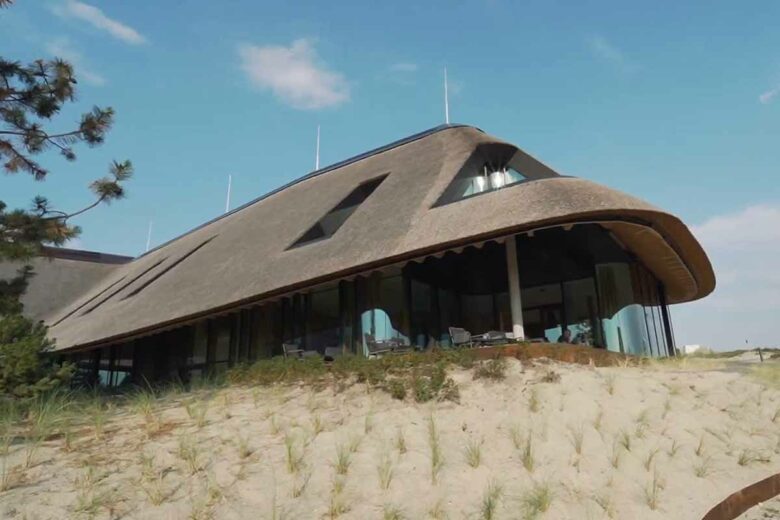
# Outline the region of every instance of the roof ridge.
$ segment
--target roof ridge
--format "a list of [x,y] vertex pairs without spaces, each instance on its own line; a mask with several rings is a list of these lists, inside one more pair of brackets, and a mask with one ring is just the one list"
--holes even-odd
[[134,258],[139,259],[168,245],[173,242],[209,225],[243,210],[288,188],[310,179],[379,154],[413,142],[444,130],[456,128],[472,128],[484,133],[480,128],[465,124],[457,124],[445,123],[403,138],[332,164],[320,169],[308,173],[266,193],[231,210],[207,221],[183,233],[160,244]]

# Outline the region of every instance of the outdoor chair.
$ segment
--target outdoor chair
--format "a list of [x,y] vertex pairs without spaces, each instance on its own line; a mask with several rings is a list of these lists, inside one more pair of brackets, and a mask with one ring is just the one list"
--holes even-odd
[[463,328],[453,327],[449,327],[449,332],[451,339],[453,347],[460,347],[465,346],[472,347],[474,343],[473,344],[471,333]]
[[396,339],[378,340],[371,333],[365,333],[364,336],[368,353],[368,357],[377,357],[383,354],[391,353],[403,349],[404,345]]
[[294,358],[292,357],[298,358],[302,357],[303,350],[298,345],[294,344],[290,344],[282,343],[283,354],[285,358]]
[[288,359],[293,358],[302,359],[308,357],[317,356],[320,354],[316,351],[312,350],[305,350],[296,344],[284,343],[282,345],[284,357]]

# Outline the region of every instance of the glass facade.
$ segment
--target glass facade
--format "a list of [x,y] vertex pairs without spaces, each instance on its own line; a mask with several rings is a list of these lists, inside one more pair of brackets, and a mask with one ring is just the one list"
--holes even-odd
[[[282,343],[294,343],[303,349],[323,354],[336,351],[367,355],[370,341],[388,341],[418,349],[450,346],[449,327],[461,327],[476,335],[490,331],[512,331],[505,243],[489,242],[417,261],[336,281],[217,317],[207,318],[186,326],[74,357],[83,381],[111,386],[176,377],[186,381],[223,371],[233,364],[282,355]],[[671,328],[665,308],[663,285],[604,229],[597,225],[576,225],[568,230],[557,228],[515,236],[525,335],[528,340],[572,343],[642,356],[666,356],[673,352]]]

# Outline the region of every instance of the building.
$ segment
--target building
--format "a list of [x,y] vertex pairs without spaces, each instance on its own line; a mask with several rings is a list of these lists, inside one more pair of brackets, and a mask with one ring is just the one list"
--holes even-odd
[[681,354],[685,355],[689,355],[693,354],[697,352],[704,352],[708,349],[702,347],[702,345],[696,344],[683,345],[682,349],[679,349]]
[[59,291],[49,275],[33,280],[53,296],[38,316],[48,324],[58,350],[107,385],[175,377],[185,380],[223,370],[233,363],[280,355],[283,342],[322,352],[329,347],[361,355],[372,341],[392,338],[418,348],[449,345],[448,327],[461,327],[475,333],[503,331],[516,338],[557,341],[568,328],[574,342],[636,355],[663,356],[674,354],[674,339],[667,305],[703,298],[714,289],[715,278],[707,256],[681,220],[636,198],[583,179],[561,175],[514,146],[466,125],[443,125],[311,173],[135,258],[95,257],[91,268],[67,272],[60,258],[38,265],[39,272],[56,269],[62,280],[83,276],[80,291]]

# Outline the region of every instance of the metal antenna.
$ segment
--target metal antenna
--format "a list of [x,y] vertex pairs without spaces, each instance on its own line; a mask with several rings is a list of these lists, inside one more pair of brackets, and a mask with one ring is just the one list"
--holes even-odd
[[319,170],[320,166],[320,125],[318,125],[317,128],[316,148],[315,165],[315,171]]
[[230,209],[231,188],[232,186],[232,175],[228,175],[228,180],[227,196],[226,200],[225,213],[227,213]]
[[448,91],[447,68],[445,66],[444,71],[444,96],[445,118],[445,124],[449,124],[450,120],[449,119],[449,114]]
[[150,219],[148,230],[146,245],[146,251],[147,253],[150,249],[151,241],[152,229],[152,225],[153,223]]

